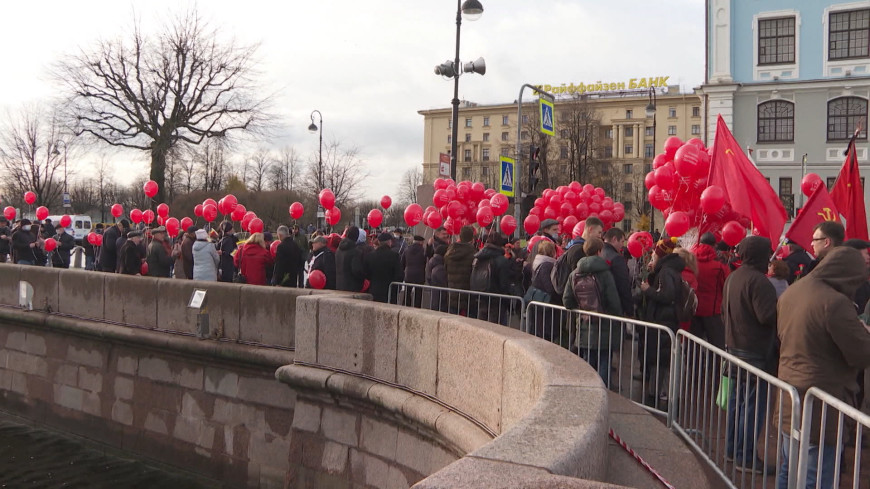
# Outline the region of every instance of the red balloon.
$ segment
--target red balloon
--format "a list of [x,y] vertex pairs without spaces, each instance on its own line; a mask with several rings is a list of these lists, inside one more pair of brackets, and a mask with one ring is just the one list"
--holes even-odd
[[653,171],[663,166],[669,161],[666,155],[662,153],[657,155],[656,155],[653,161],[652,167]]
[[582,236],[583,233],[585,229],[585,221],[580,221],[575,224],[575,225],[572,230],[572,237],[575,238]]
[[549,206],[550,206],[556,209],[560,208],[561,205],[563,201],[562,196],[557,193],[553,194],[552,194],[549,200]]
[[746,228],[737,221],[728,221],[722,228],[721,232],[723,241],[730,246],[736,246],[746,235]]
[[63,215],[60,219],[59,224],[65,228],[69,228],[71,226],[72,222],[71,217],[68,215]]
[[263,232],[264,228],[264,224],[262,220],[258,218],[253,218],[248,224],[248,230],[252,233],[258,233]]
[[152,180],[148,180],[143,186],[143,191],[147,197],[152,198],[158,193],[158,184]]
[[217,208],[220,213],[224,215],[227,215],[231,213],[231,211],[227,209],[226,204],[224,198],[222,198],[218,200],[217,204]]
[[530,215],[526,217],[523,223],[524,229],[526,233],[531,235],[538,231],[541,222],[537,215],[530,214]]
[[801,182],[801,189],[804,195],[808,197],[812,196],[815,191],[823,184],[821,177],[815,173],[809,173],[804,176]]
[[721,210],[725,203],[726,197],[725,191],[720,186],[713,185],[706,188],[701,194],[700,201],[701,208],[705,214],[715,214]]
[[[633,257],[638,258],[643,255],[643,245],[639,241],[629,238],[627,243],[627,247],[629,252]],[[634,237],[634,235],[631,236]]]
[[503,194],[499,193],[495,193],[490,199],[490,205],[493,211],[496,216],[502,216],[507,210],[509,203],[508,198]]
[[438,189],[440,190],[436,190],[433,196],[433,204],[439,208],[448,204],[450,200],[449,199],[447,191],[443,189]]
[[134,208],[130,213],[130,217],[133,223],[137,224],[141,222],[143,219],[143,213],[141,210],[137,209]]
[[588,205],[590,214],[598,214],[602,209],[601,204],[596,202],[592,202],[589,206]]
[[318,289],[323,289],[326,285],[326,277],[324,273],[320,270],[312,270],[308,276],[308,281],[311,288]]
[[326,222],[331,226],[335,226],[340,222],[341,218],[341,212],[339,208],[334,206],[330,209],[327,209],[325,216]]
[[460,217],[463,213],[462,208],[462,204],[457,201],[450,201],[447,206],[448,215],[455,219]]
[[170,209],[168,205],[164,203],[162,203],[157,206],[157,214],[159,217],[163,217],[165,219],[169,214]]
[[604,223],[606,225],[615,221],[614,216],[612,211],[607,209],[603,209],[600,213],[599,216],[600,218]]
[[671,167],[666,165],[655,170],[655,181],[656,185],[665,190],[670,190],[674,188],[674,172]]
[[247,213],[247,210],[244,205],[238,204],[231,214],[231,219],[235,221],[241,221]]
[[270,245],[270,251],[273,258],[275,257],[277,253],[277,249],[281,242],[281,241],[277,240],[272,241]]
[[444,221],[440,213],[438,212],[433,212],[429,214],[428,219],[425,220],[425,224],[432,229],[436,229],[442,225]]
[[56,249],[57,245],[57,241],[53,238],[47,238],[44,243],[44,245],[45,251],[50,252]]
[[380,203],[381,207],[385,209],[389,209],[392,203],[392,201],[390,197],[386,195],[381,198]]
[[588,216],[590,211],[589,206],[585,203],[581,202],[575,206],[574,214],[578,220],[585,220]]
[[701,152],[697,146],[692,144],[685,144],[676,151],[674,158],[674,164],[679,175],[691,177],[696,176]]
[[683,144],[680,138],[676,136],[670,136],[665,142],[663,147],[666,158],[670,160],[673,159],[677,151]]
[[141,266],[140,267],[140,274],[144,276],[147,275],[148,275],[149,269],[147,262],[143,262]]
[[472,184],[471,189],[472,198],[478,199],[478,200],[484,196],[486,188],[484,184],[480,182],[475,182],[477,183]]
[[372,209],[367,216],[367,221],[370,227],[377,228],[382,224],[383,220],[383,215],[381,211],[377,209]]
[[185,217],[180,220],[179,229],[182,230],[186,231],[189,227],[193,225],[193,221],[190,217]]
[[692,145],[696,147],[701,151],[699,152],[706,152],[706,148],[703,142],[700,138],[695,137],[688,140],[686,142],[687,145]]
[[154,212],[150,210],[147,210],[142,213],[142,219],[146,224],[150,224],[154,221],[155,217],[155,216]]
[[[412,203],[407,206],[404,212],[403,216],[406,223],[408,227],[413,227],[420,223],[422,219],[423,211],[422,207],[416,203]],[[457,216],[453,218],[456,219]]]
[[38,220],[43,220],[47,218],[49,214],[49,210],[45,206],[41,206],[36,209],[35,213],[37,221]]
[[675,211],[669,215],[665,223],[665,230],[670,237],[679,237],[685,234],[689,229],[691,224],[689,215],[685,212],[679,211]]
[[202,217],[204,208],[203,204],[197,204],[194,208],[194,212],[195,216],[200,217]]
[[486,227],[493,223],[495,215],[490,207],[484,207],[477,210],[476,216],[476,220],[479,226]]
[[299,202],[293,202],[289,207],[289,214],[294,220],[298,220],[304,213],[304,206]]
[[217,206],[212,204],[208,204],[203,206],[202,213],[202,217],[208,222],[212,222],[216,219],[217,215]]
[[93,232],[89,232],[86,236],[86,241],[92,245],[96,245],[96,238],[97,234]]
[[559,214],[558,210],[552,207],[549,206],[544,209],[543,215],[545,219],[555,219],[558,215]]
[[335,196],[333,192],[329,189],[323,189],[319,194],[319,201],[322,206],[327,210],[332,209],[335,205]]
[[433,183],[433,186],[436,191],[444,189],[449,185],[446,179],[441,178],[437,178]]
[[509,236],[517,229],[517,224],[516,219],[512,216],[508,215],[501,218],[500,229],[505,235]]
[[122,216],[123,214],[123,207],[121,204],[117,203],[111,206],[111,213],[113,217],[118,218]]
[[180,224],[178,219],[174,217],[166,219],[165,224],[166,230],[167,228],[167,233],[169,237],[174,238],[179,235],[180,228]]
[[238,204],[238,199],[232,194],[228,194],[221,200],[223,200],[228,211],[224,215],[232,213],[235,209]]
[[10,206],[8,206],[4,208],[4,215],[9,222],[14,221],[16,214],[16,209]]
[[571,233],[573,229],[578,222],[577,216],[569,215],[563,220],[562,225],[562,233],[565,234]]
[[37,199],[37,195],[33,192],[32,191],[29,191],[25,192],[24,197],[25,202],[29,205],[33,205]]
[[568,202],[563,202],[559,208],[559,216],[564,218],[570,215],[574,212],[574,206],[573,206]]

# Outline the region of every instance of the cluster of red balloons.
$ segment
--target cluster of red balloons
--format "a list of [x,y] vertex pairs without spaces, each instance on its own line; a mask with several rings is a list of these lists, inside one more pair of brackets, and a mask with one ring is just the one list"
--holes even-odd
[[654,247],[655,242],[651,233],[645,231],[633,233],[628,239],[626,243],[626,246],[629,252],[633,257],[637,258],[641,256],[646,252],[650,251]]
[[[475,223],[482,227],[490,226],[494,221],[496,217],[504,215],[507,210],[509,203],[507,197],[493,189],[487,189],[483,183],[477,182],[464,181],[457,183],[451,179],[438,178],[434,183],[433,206],[428,206],[425,210],[418,204],[411,204],[406,208],[404,217],[408,225],[412,226],[422,222],[428,227],[435,229],[443,226],[450,234],[457,235],[463,226]],[[511,218],[505,225],[505,217],[501,223],[501,230],[509,235],[516,227],[515,219]],[[513,222],[513,229],[509,226]]]
[[321,206],[325,209],[325,221],[331,226],[337,225],[341,219],[341,212],[339,208],[335,206],[335,201],[336,199],[334,193],[329,189],[322,189],[318,196],[319,201]]
[[[383,221],[383,212],[378,209],[371,209],[367,215],[367,221],[370,227],[375,228],[379,227]],[[380,206],[385,210],[389,209],[392,203],[391,199],[387,194],[380,199]],[[414,216],[413,213],[409,215],[413,221]]]
[[542,221],[546,219],[556,219],[560,224],[560,233],[565,234],[571,234],[575,236],[582,234],[582,229],[577,226],[589,217],[598,217],[604,223],[605,229],[609,229],[615,223],[622,221],[625,216],[625,210],[622,203],[613,201],[602,188],[589,184],[583,185],[575,181],[566,186],[544,190],[529,213],[523,224],[527,233],[532,234],[538,230]]
[[102,235],[94,232],[90,232],[86,237],[87,241],[93,246],[98,247],[102,245],[103,237]]
[[[663,153],[656,155],[653,161],[653,169],[645,176],[645,184],[648,189],[648,199],[652,206],[662,211],[665,218],[665,230],[668,236],[675,237],[683,236],[691,229],[704,224],[706,230],[713,232],[717,239],[722,239],[733,246],[743,238],[749,225],[749,220],[733,211],[728,203],[725,189],[715,185],[708,185],[711,149],[707,149],[701,139],[693,138],[684,143],[680,138],[673,136],[665,140]],[[724,233],[726,226],[730,232]]]

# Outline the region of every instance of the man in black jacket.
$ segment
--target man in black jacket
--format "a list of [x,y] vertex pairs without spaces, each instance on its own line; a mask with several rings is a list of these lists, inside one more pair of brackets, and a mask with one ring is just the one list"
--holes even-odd
[[[425,240],[422,236],[416,235],[413,238],[413,243],[409,246],[402,248],[402,252],[398,251],[394,243],[392,249],[400,255],[402,265],[404,272],[404,282],[412,284],[425,284],[426,266],[425,250],[423,246]],[[422,288],[417,287],[412,291],[406,291],[405,305],[411,305],[411,297],[413,297],[413,303],[415,308],[420,308],[422,303]]]
[[103,243],[101,248],[99,261],[101,269],[106,272],[116,272],[117,267],[118,251],[116,244],[118,238],[128,233],[129,229],[129,222],[125,219],[123,219],[115,225],[108,228],[103,234]]
[[38,263],[37,254],[35,250],[39,245],[39,240],[36,234],[32,230],[31,220],[26,219],[22,219],[18,229],[12,233],[12,246],[15,263],[23,265],[43,265]]
[[296,287],[299,273],[303,266],[302,252],[294,239],[290,234],[289,228],[282,225],[277,228],[277,234],[280,242],[276,250],[274,270],[272,281],[272,285],[288,287]]
[[609,264],[611,273],[613,277],[620,300],[622,312],[621,316],[626,317],[633,317],[633,303],[631,289],[631,279],[626,259],[622,253],[625,240],[625,234],[623,230],[613,227],[604,234],[604,244],[603,257]]
[[[336,261],[335,256],[327,245],[327,239],[322,236],[317,236],[311,243],[312,249],[310,253],[309,261],[306,265],[308,274],[315,270],[321,271],[326,276],[326,283],[323,289],[330,290],[336,290]],[[310,283],[306,283],[306,288],[311,288]]]
[[789,255],[783,260],[789,267],[790,272],[788,280],[788,283],[791,284],[799,277],[804,269],[810,266],[812,259],[808,253],[798,244],[790,241],[787,245],[789,248]]
[[11,231],[8,225],[8,220],[4,217],[0,217],[0,263],[4,263],[7,261],[7,257],[10,253],[11,249]]
[[392,234],[384,232],[378,236],[379,247],[364,257],[364,274],[370,281],[369,292],[373,295],[373,300],[386,303],[389,297],[389,288],[391,283],[401,281],[403,273],[399,255],[392,248]]
[[55,267],[68,269],[70,265],[71,252],[75,246],[75,238],[67,232],[63,226],[58,223],[55,228],[56,233],[53,237],[57,243],[57,246],[53,253],[52,260],[52,265]]
[[[480,269],[489,270],[489,279],[485,290],[478,291],[494,294],[510,295],[512,282],[509,268],[510,264],[505,256],[504,246],[507,242],[505,237],[499,232],[492,232],[488,236],[484,247],[474,255],[474,260],[472,266],[472,283],[476,272],[480,276]],[[506,326],[509,322],[511,311],[511,303],[487,296],[483,296],[478,298],[478,318],[492,322],[496,322]]]
[[365,278],[363,262],[363,250],[356,245],[360,235],[360,229],[352,225],[345,231],[345,238],[341,240],[336,255],[336,284],[337,290],[353,292],[358,292],[362,291]]
[[127,239],[121,247],[117,258],[118,264],[118,272],[122,274],[133,275],[140,275],[144,255],[141,250],[140,244],[142,239],[141,233],[137,231],[132,231],[126,234]]

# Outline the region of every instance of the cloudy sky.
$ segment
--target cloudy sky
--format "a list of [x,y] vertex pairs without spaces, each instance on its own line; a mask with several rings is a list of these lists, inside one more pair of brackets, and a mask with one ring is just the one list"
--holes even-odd
[[[317,137],[307,132],[310,111],[320,109],[324,119],[324,139],[358,147],[371,175],[364,184],[370,198],[394,192],[403,171],[423,161],[423,120],[417,110],[450,106],[452,83],[433,74],[433,67],[454,55],[456,2],[445,0],[417,0],[223,1],[151,0],[143,3],[108,0],[48,1],[36,2],[8,2],[0,19],[0,66],[4,67],[0,85],[0,109],[5,113],[27,103],[49,99],[57,93],[46,72],[52,62],[77,49],[92,46],[97,39],[118,37],[129,30],[135,13],[147,33],[178,11],[195,6],[222,34],[246,43],[258,43],[262,85],[275,94],[275,108],[284,121],[272,139],[261,146],[274,147],[291,144],[306,157],[317,151]],[[486,76],[470,75],[460,79],[460,98],[481,103],[513,102],[522,83],[551,84],[626,80],[633,77],[667,76],[688,91],[703,80],[704,4],[702,0],[641,1],[633,0],[480,0],[486,11],[477,22],[463,22],[460,57],[465,62],[484,56],[487,66]],[[139,168],[139,175],[147,174],[148,159],[141,153],[123,152],[112,155],[116,168]],[[84,155],[77,163],[80,176],[88,177],[94,155]],[[129,181],[138,174],[124,170],[115,173],[119,182]]]

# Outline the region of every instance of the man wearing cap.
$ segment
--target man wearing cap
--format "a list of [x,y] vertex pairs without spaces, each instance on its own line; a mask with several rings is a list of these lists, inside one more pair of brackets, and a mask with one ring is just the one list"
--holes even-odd
[[68,269],[70,265],[71,253],[75,246],[75,239],[71,234],[67,233],[65,228],[58,223],[55,227],[56,234],[53,237],[57,243],[57,247],[52,254],[52,264],[54,267]]
[[[336,261],[334,253],[327,247],[328,242],[327,238],[323,236],[317,236],[311,243],[312,249],[306,267],[306,276],[310,275],[311,271],[317,270],[321,271],[326,278],[325,290],[335,290],[336,286]],[[306,288],[312,288],[310,283],[306,283]]]
[[384,232],[378,235],[378,248],[364,257],[364,272],[370,283],[369,292],[373,295],[373,300],[386,303],[388,300],[390,283],[402,281],[402,268],[399,255],[392,248],[392,234]]
[[[172,262],[171,255],[171,249],[168,243],[166,228],[161,226],[151,230],[153,240],[147,250],[146,262],[148,265],[148,275],[155,277],[170,277],[170,270]],[[192,277],[193,273],[191,268],[190,276]]]
[[428,262],[435,254],[435,250],[438,246],[443,245],[447,248],[450,244],[450,238],[448,233],[443,226],[436,229],[430,241],[426,246],[426,258]]
[[175,278],[182,279],[192,279],[194,266],[193,247],[196,240],[196,234],[197,230],[196,226],[191,225],[185,231],[180,242],[176,242],[173,247],[171,256],[175,263],[173,274]]
[[137,231],[131,231],[127,233],[127,239],[120,249],[118,256],[118,273],[130,275],[139,275],[141,272],[141,267],[143,258],[140,246],[142,238],[142,234]]
[[117,266],[118,248],[116,245],[118,238],[129,233],[129,221],[122,219],[116,224],[108,228],[103,234],[103,244],[100,251],[99,261],[102,271],[115,273]]
[[19,224],[19,228],[12,233],[12,245],[14,262],[23,265],[37,265],[37,255],[35,249],[40,245],[39,241],[41,240],[32,229],[31,221],[27,219],[22,219]]
[[400,258],[405,251],[407,247],[403,234],[403,229],[396,227],[393,232],[393,240],[392,249],[399,254]]

